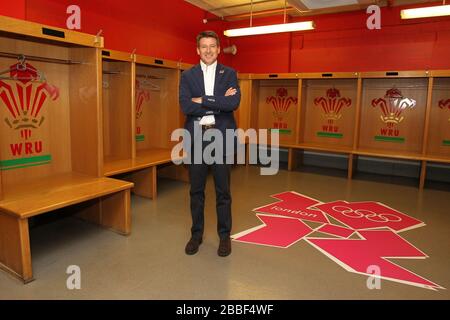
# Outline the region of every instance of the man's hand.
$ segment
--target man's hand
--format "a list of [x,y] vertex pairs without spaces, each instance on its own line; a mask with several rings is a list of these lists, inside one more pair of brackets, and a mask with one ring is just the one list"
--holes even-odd
[[200,104],[202,104],[202,97],[198,97],[190,99],[192,100],[192,102]]
[[225,96],[232,96],[236,94],[237,90],[237,89],[231,87],[226,91]]

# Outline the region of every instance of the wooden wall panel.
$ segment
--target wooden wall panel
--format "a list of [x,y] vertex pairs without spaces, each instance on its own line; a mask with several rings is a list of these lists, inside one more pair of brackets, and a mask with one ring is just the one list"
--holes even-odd
[[435,78],[434,81],[430,119],[430,123],[428,136],[427,155],[448,157],[450,161],[450,78]]
[[[169,148],[171,144],[170,139],[170,135],[174,129],[179,128],[180,123],[179,114],[180,116],[178,97],[178,70],[146,66],[142,65],[136,65],[136,78],[139,83],[136,87],[136,104],[138,108],[139,95],[144,94],[142,105],[136,111],[136,147],[137,151],[153,148]],[[150,78],[145,79],[140,75],[145,75]]]
[[260,80],[259,83],[258,108],[258,129],[264,129],[279,130],[280,134],[280,144],[287,143],[295,143],[297,133],[296,129],[298,106],[298,79],[288,80],[278,79],[276,80]]
[[102,104],[100,91],[102,87],[101,57],[99,49],[83,48],[70,48],[70,57],[74,60],[83,61],[83,64],[70,66],[70,114],[72,157],[72,168],[75,172],[98,176],[103,176],[103,133],[101,129],[102,118],[101,115],[101,108]]
[[239,107],[235,113],[235,117],[238,128],[242,128],[244,130],[248,129],[250,125],[250,115],[251,93],[251,88],[252,84],[251,80],[243,79],[239,80],[241,92],[241,102]]
[[[234,113],[235,121],[236,119],[237,128],[246,131],[251,127],[250,120],[251,105],[252,93],[252,80],[246,79],[240,79],[239,84],[241,92],[241,100],[240,104],[238,108]],[[238,141],[245,144],[245,136],[239,136]]]
[[120,72],[116,74],[107,74],[103,73],[103,133],[104,155],[105,159],[132,159],[132,144],[131,142],[134,137],[132,130],[132,106],[131,69],[131,62],[103,61],[103,70],[109,72]]
[[258,109],[259,99],[259,95],[260,89],[259,91],[260,80],[252,80],[251,89],[251,94],[250,103],[251,101],[250,108],[250,127],[256,129],[257,131],[258,127],[258,120],[259,114]]
[[[1,167],[4,187],[59,173],[71,171],[70,115],[69,102],[69,65],[36,61],[26,60],[28,64],[27,75],[21,76],[27,80],[34,68],[44,76],[46,81],[32,81],[2,80],[3,97],[0,101],[0,141]],[[19,40],[4,38],[0,38],[0,43],[2,51],[19,55],[44,57],[62,59],[68,59],[68,49],[46,44],[41,44]],[[8,58],[0,58],[0,70],[6,70],[18,63],[18,59]],[[6,105],[12,105],[12,112]],[[10,76],[6,72],[3,77]]]
[[302,128],[304,131],[303,142],[334,146],[336,145],[352,147],[353,139],[357,91],[357,80],[338,79],[328,80],[311,79],[302,81],[307,83],[304,88],[305,102],[302,106],[304,110],[306,119]]
[[[398,153],[406,152],[409,153],[422,153],[422,148],[425,113],[426,109],[428,78],[411,78],[409,79],[364,79],[362,96],[360,133],[359,142],[359,149],[382,150]],[[397,96],[391,100],[387,97],[388,91]],[[413,108],[411,100],[415,100],[415,105]]]

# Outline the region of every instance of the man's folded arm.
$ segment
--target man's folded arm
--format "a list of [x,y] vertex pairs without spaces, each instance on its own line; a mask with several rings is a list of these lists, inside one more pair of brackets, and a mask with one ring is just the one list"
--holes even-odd
[[225,112],[231,112],[237,109],[240,103],[241,98],[241,94],[237,79],[235,72],[232,79],[227,87],[228,88],[236,88],[236,94],[229,96],[210,96],[206,95],[202,97],[202,105],[210,109]]
[[202,104],[196,103],[192,101],[192,95],[190,91],[187,83],[182,74],[179,90],[179,102],[181,106],[183,113],[187,116],[194,116],[201,117],[207,115],[213,115],[219,113],[207,108],[203,108]]

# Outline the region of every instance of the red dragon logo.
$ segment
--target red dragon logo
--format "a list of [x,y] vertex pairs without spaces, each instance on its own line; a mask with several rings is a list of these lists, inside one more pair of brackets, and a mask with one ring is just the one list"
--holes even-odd
[[400,90],[395,88],[392,88],[386,92],[384,98],[373,99],[371,103],[373,107],[380,107],[382,114],[380,117],[383,122],[386,123],[389,128],[392,128],[395,124],[399,124],[405,117],[401,115],[404,110],[414,108],[416,105],[416,101],[412,99],[403,96]]
[[[442,109],[446,109],[446,108],[450,110],[450,99],[442,99],[441,101],[440,99],[438,106]],[[448,120],[450,123],[450,118]]]
[[278,121],[274,123],[274,128],[287,128],[287,123],[284,122],[283,119],[287,112],[291,104],[297,104],[298,99],[293,97],[288,97],[288,92],[286,88],[279,88],[276,92],[276,96],[271,96],[266,98],[266,103],[269,104],[271,103],[274,109],[273,113],[276,120]]
[[3,103],[9,112],[9,116],[4,119],[7,125],[12,129],[20,131],[22,138],[26,139],[31,138],[32,130],[40,127],[45,120],[44,116],[40,115],[43,107],[47,99],[56,100],[59,96],[59,89],[52,85],[48,84],[34,66],[24,62],[12,65],[9,69],[9,76],[8,80],[13,80],[15,84],[9,84],[0,79],[0,99]]
[[136,119],[138,119],[142,116],[143,110],[142,106],[143,106],[144,101],[148,101],[150,99],[150,95],[149,91],[146,90],[141,87],[140,83],[137,79],[136,82]]
[[329,125],[333,123],[333,121],[338,120],[342,117],[341,110],[345,107],[350,107],[352,102],[350,98],[345,98],[341,97],[340,91],[335,88],[329,88],[326,93],[327,97],[318,97],[314,99],[314,104],[317,106],[321,106],[324,112],[324,116],[328,121]]

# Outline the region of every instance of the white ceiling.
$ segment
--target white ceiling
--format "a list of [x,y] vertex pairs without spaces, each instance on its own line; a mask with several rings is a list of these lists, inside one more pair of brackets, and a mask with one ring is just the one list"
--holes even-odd
[[[184,0],[190,3],[220,17],[246,13],[251,11],[251,0]],[[284,8],[285,0],[253,0],[253,12],[258,11],[275,9]]]
[[283,14],[285,10],[289,16],[305,16],[359,10],[363,9],[372,4],[376,4],[380,6],[385,6],[390,5],[395,6],[419,3],[425,3],[436,2],[436,0],[285,0],[253,0],[253,7],[250,0],[184,0],[208,12],[208,17],[217,16],[229,21],[243,19],[247,19],[252,11],[254,17],[259,16],[267,16],[279,14]]
[[349,5],[353,5],[358,4],[358,0],[294,0],[288,2],[294,6],[295,3],[298,3],[299,5],[303,4],[305,6],[309,9],[319,9],[336,7]]

